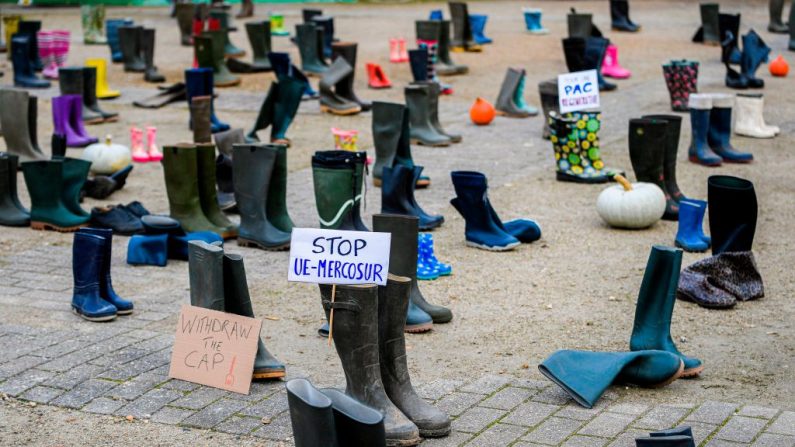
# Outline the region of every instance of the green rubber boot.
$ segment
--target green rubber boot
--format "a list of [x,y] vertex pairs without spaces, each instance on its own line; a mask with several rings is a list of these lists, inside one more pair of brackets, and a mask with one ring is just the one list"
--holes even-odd
[[208,68],[213,68],[213,84],[218,87],[234,86],[240,84],[241,81],[239,77],[231,73],[225,63],[225,54],[224,45],[225,33],[222,31],[206,31],[202,33],[202,38],[195,37],[194,42],[196,57],[199,67]]
[[50,161],[34,161],[22,163],[23,174],[31,200],[31,228],[37,230],[53,230],[63,232],[72,232],[85,225],[89,221],[89,217],[78,215],[70,211],[62,199],[64,192],[64,162],[60,159]]
[[81,208],[79,201],[80,197],[80,193],[87,179],[91,165],[91,162],[84,160],[65,157],[63,160],[63,166],[62,201],[68,210],[72,213],[79,216],[89,218],[90,214]]
[[283,232],[290,233],[295,226],[289,215],[286,202],[287,180],[288,171],[287,168],[287,147],[284,145],[272,145],[276,150],[276,157],[268,191],[268,195],[266,211],[268,220],[277,228]]
[[200,203],[203,212],[210,222],[217,226],[222,228],[221,236],[225,239],[237,237],[238,231],[237,225],[231,222],[223,213],[218,205],[216,183],[216,162],[215,145],[211,143],[196,144],[198,175],[198,183]]
[[316,202],[321,229],[331,229],[355,231],[352,211],[357,201],[355,193],[356,189],[355,180],[355,169],[353,165],[347,166],[333,166],[320,160],[316,154],[312,159],[313,180]]

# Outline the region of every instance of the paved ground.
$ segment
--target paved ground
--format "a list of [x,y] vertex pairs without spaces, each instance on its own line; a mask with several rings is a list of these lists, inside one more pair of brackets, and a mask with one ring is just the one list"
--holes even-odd
[[[471,66],[469,76],[448,78],[457,93],[441,100],[441,118],[447,129],[464,134],[464,143],[446,149],[412,148],[435,183],[417,196],[427,211],[445,214],[446,224],[434,233],[439,257],[454,264],[455,276],[421,285],[427,298],[453,308],[454,322],[437,326],[432,333],[408,338],[409,367],[421,393],[456,418],[453,436],[426,445],[504,445],[623,445],[640,431],[691,422],[704,445],[794,446],[795,442],[795,381],[793,377],[795,290],[791,272],[795,218],[792,187],[795,97],[790,78],[772,79],[763,67],[759,74],[766,82],[767,120],[782,127],[782,136],[773,140],[733,139],[737,146],[755,152],[755,164],[709,170],[687,163],[684,151],[691,132],[685,118],[680,151],[679,182],[686,194],[704,198],[708,174],[726,173],[754,180],[761,208],[755,250],[766,287],[766,298],[723,312],[708,311],[689,303],[677,303],[672,331],[682,351],[703,359],[707,368],[701,379],[676,382],[660,391],[613,387],[596,410],[581,410],[537,374],[536,365],[556,349],[625,350],[639,286],[650,244],[672,244],[676,223],[662,222],[647,231],[628,232],[607,229],[592,207],[602,188],[555,182],[549,143],[540,139],[540,119],[517,120],[498,118],[491,127],[468,125],[467,109],[478,94],[494,100],[507,65],[528,68],[526,98],[538,105],[534,84],[565,70],[559,39],[564,33],[568,2],[540,2],[550,36],[526,36],[518,12],[525,2],[471,2],[471,9],[489,13],[488,33],[496,42],[481,54],[455,54],[455,61]],[[167,379],[167,364],[179,305],[188,299],[187,263],[173,261],[165,268],[136,268],[125,265],[126,238],[114,239],[114,283],[122,295],[136,300],[137,313],[108,324],[87,323],[67,311],[71,288],[71,236],[4,228],[0,236],[0,389],[0,443],[15,445],[99,445],[112,438],[114,445],[220,444],[231,445],[277,444],[291,435],[281,384],[257,384],[247,398]],[[645,27],[639,35],[607,33],[619,45],[621,62],[634,73],[616,92],[604,95],[602,145],[607,163],[631,171],[626,148],[626,120],[643,114],[669,112],[659,64],[666,59],[686,57],[701,60],[700,91],[724,91],[717,49],[688,42],[699,21],[694,2],[633,1],[632,16]],[[286,254],[239,248],[231,242],[227,249],[244,254],[255,311],[266,319],[262,330],[269,348],[288,366],[288,377],[307,377],[321,386],[341,386],[341,374],[336,353],[313,335],[322,315],[316,287],[285,282]],[[391,36],[413,36],[413,22],[438,4],[390,6],[326,6],[342,39],[360,41],[356,89],[363,98],[402,101],[409,68],[387,62],[386,41]],[[545,234],[540,242],[502,255],[464,247],[462,220],[448,203],[453,194],[448,172],[454,169],[476,169],[488,174],[491,200],[504,218],[529,217],[540,221]],[[309,165],[310,153],[331,146],[331,126],[361,130],[360,147],[372,151],[369,113],[343,118],[320,114],[317,103],[303,103],[290,133],[288,202],[293,219],[301,226],[317,226]],[[124,91],[122,98],[101,105],[122,114],[120,122],[88,128],[94,135],[112,134],[124,142],[128,127],[156,123],[161,145],[189,139],[185,103],[154,111],[131,108],[132,100],[154,91],[135,74],[126,74],[116,65],[110,71],[111,85]],[[179,48],[173,23],[156,9],[110,9],[109,17],[129,17],[158,29],[157,63],[170,81],[180,80],[182,68],[191,62],[190,50]],[[247,75],[239,88],[218,90],[217,113],[235,127],[249,127],[273,75]],[[87,201],[84,207],[140,200],[153,212],[168,212],[159,165],[137,165],[127,187],[105,202]],[[776,53],[786,53],[787,37],[765,33],[766,1],[722,2],[722,9],[742,12],[744,30],[753,25]],[[46,28],[65,27],[77,35],[80,28],[77,9],[37,9],[28,14],[43,19]],[[382,91],[366,90],[363,61],[380,62],[397,88]],[[49,97],[59,94],[54,88],[36,93],[40,99],[39,140],[46,142],[51,131]],[[606,1],[577,2],[578,9],[595,12],[600,28],[608,30]],[[82,46],[73,39],[72,64],[92,55],[107,56],[107,48]],[[380,190],[368,189],[366,219],[380,208]],[[288,30],[299,20],[299,5],[285,6]],[[275,48],[298,54],[286,39],[274,39]],[[9,83],[9,65],[0,56],[1,83]],[[684,265],[702,259],[702,254],[685,254]],[[244,32],[232,38],[246,49]],[[257,17],[264,18],[268,8],[260,6]]]

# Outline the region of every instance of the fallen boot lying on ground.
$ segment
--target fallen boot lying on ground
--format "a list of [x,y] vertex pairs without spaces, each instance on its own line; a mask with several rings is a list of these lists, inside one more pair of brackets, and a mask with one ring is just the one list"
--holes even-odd
[[725,252],[697,262],[687,267],[682,271],[677,293],[678,298],[687,301],[691,301],[705,308],[720,309],[732,308],[738,301],[748,301],[764,297],[764,285],[751,250],[742,252]]
[[666,386],[680,377],[684,369],[684,362],[676,355],[668,352],[655,350],[630,352],[600,352],[561,350],[552,354],[538,366],[540,372],[546,377],[559,386],[580,405],[586,408],[592,408],[612,383],[626,383],[644,387],[655,388]]
[[473,247],[493,251],[504,251],[513,249],[520,244],[520,240],[510,234],[493,219],[492,209],[488,199],[487,192],[488,187],[485,177],[469,171],[452,171],[451,176],[456,192],[456,198],[452,199],[451,203],[465,220],[465,236],[466,244]]
[[132,102],[134,106],[144,108],[160,108],[170,103],[180,101],[186,100],[186,87],[184,83],[179,82],[168,86],[158,86],[159,92],[152,96]]
[[167,216],[155,215],[146,215],[141,217],[141,222],[144,228],[144,235],[133,235],[129,240],[127,262],[132,265],[150,265],[165,266],[168,259],[188,261],[188,242],[198,240],[209,243],[223,243],[223,238],[216,233],[207,231],[188,233],[184,231],[178,221]]

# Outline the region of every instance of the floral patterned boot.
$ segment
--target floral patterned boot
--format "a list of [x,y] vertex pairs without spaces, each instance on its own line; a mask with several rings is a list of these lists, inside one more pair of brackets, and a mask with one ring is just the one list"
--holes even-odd
[[550,138],[555,154],[557,180],[584,183],[606,183],[616,174],[624,174],[621,171],[605,167],[600,154],[600,147],[598,135],[601,125],[601,112],[595,111],[593,112],[573,112],[560,116],[556,114],[550,113]]

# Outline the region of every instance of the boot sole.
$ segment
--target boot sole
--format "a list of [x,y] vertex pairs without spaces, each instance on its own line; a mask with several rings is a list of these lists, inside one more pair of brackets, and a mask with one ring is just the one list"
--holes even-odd
[[419,429],[420,436],[426,438],[436,438],[448,436],[451,432],[451,427],[449,426],[443,429],[427,430]]
[[282,251],[287,249],[291,246],[289,242],[285,244],[278,246],[269,247],[261,244],[255,241],[245,239],[238,237],[237,241],[237,245],[241,247],[245,247],[258,248],[268,251]]
[[103,119],[103,121],[104,123],[108,123],[117,122],[119,119],[118,115],[116,116]]
[[387,89],[392,87],[391,85],[379,86],[375,86],[367,84],[370,89],[380,90],[381,89]]
[[73,307],[72,309],[73,313],[74,313],[80,317],[88,321],[97,322],[101,322],[110,321],[116,318],[117,315],[112,315],[100,317],[90,317],[83,314]]
[[269,379],[277,379],[285,377],[286,373],[283,369],[280,371],[258,372],[260,373],[256,372],[252,374],[252,380]]
[[386,438],[386,445],[389,447],[407,447],[419,445],[422,441],[422,437],[418,437],[413,439],[392,439]]
[[485,250],[490,251],[497,252],[508,251],[513,249],[517,246],[521,244],[520,242],[501,247],[492,247],[475,243],[474,242],[466,241],[467,246]]
[[60,227],[49,223],[43,222],[37,222],[31,221],[30,226],[32,230],[46,231],[46,230],[59,232],[66,233],[75,232],[79,229],[84,227],[88,224],[82,224],[77,226],[69,227]]
[[751,164],[753,161],[753,159],[749,160],[732,160],[724,158],[724,163],[737,164]]
[[675,246],[684,250],[688,252],[697,253],[701,253],[705,252],[710,248],[708,247],[702,250],[696,250],[689,248],[684,247],[680,242],[675,241]]
[[328,113],[336,115],[344,116],[356,114],[361,112],[361,107],[354,108],[341,110],[330,108],[331,107],[321,105],[320,108],[321,112]]
[[707,309],[724,310],[733,308],[736,304],[736,300],[734,303],[722,305],[705,303],[697,300],[688,294],[680,291],[677,291],[676,295],[677,299],[680,299],[684,301],[691,302],[700,306]]
[[83,120],[83,123],[86,124],[91,125],[100,124],[104,122],[105,121],[104,118],[100,118],[102,117],[94,119],[87,120]]
[[666,386],[670,384],[680,378],[681,378],[684,372],[684,362],[680,359],[680,366],[677,372],[670,378],[663,382],[656,384],[650,386],[650,388],[661,388]]
[[408,333],[422,333],[430,331],[433,329],[433,321],[419,325],[405,326],[404,332]]
[[134,310],[135,309],[133,309],[129,310],[121,311],[123,310],[117,310],[117,315],[123,316],[127,316],[133,314]]
[[708,163],[703,162],[700,160],[695,156],[689,156],[688,158],[690,162],[701,165],[711,167],[718,167],[722,165],[722,162]]
[[241,81],[239,79],[235,81],[223,82],[216,82],[215,81],[214,86],[219,87],[228,87],[240,85]]
[[233,231],[230,232],[225,232],[221,233],[221,236],[224,240],[237,238],[239,232]]
[[415,139],[411,139],[409,143],[413,144],[432,147],[445,147],[450,146],[450,142],[431,143],[427,143],[420,141],[422,140]]
[[[418,180],[415,185],[417,189],[422,189],[427,188],[429,187],[431,182],[428,180]],[[376,187],[381,187],[382,185],[382,179],[374,178],[373,179],[373,185]]]
[[511,118],[527,118],[531,116],[533,116],[529,113],[523,114],[512,114],[502,111],[497,110],[495,113],[497,116],[501,116]]
[[689,369],[685,369],[682,374],[680,378],[684,379],[688,379],[697,377],[702,373],[704,369],[704,365],[695,368]]

